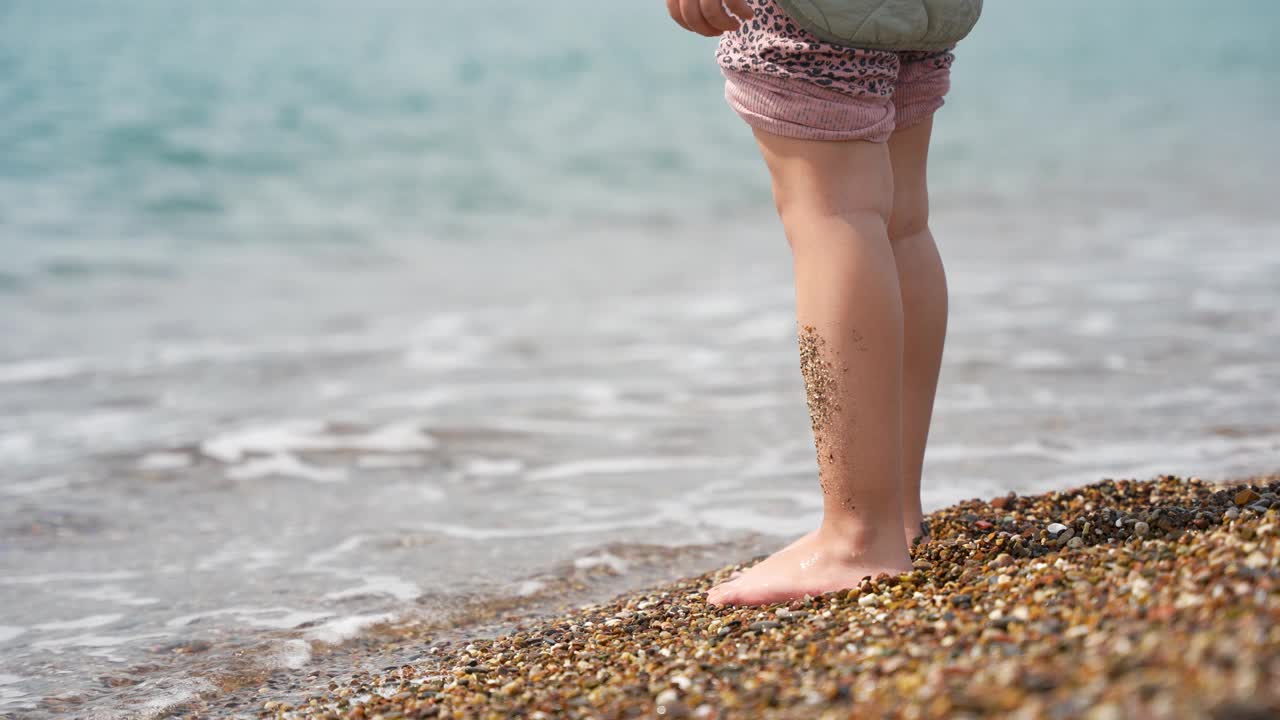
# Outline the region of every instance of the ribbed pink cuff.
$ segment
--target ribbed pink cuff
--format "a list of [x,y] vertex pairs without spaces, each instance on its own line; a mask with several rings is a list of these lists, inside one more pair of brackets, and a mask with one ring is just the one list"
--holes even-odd
[[950,90],[950,72],[948,68],[935,68],[925,62],[903,63],[898,77],[892,101],[896,109],[896,129],[905,129],[925,120],[943,106],[944,102],[943,96]]
[[726,78],[725,97],[729,104],[750,126],[773,134],[800,139],[837,141],[862,140],[877,142],[885,142],[895,128],[895,109],[889,99],[877,96],[857,97],[798,78],[787,78],[723,69]]

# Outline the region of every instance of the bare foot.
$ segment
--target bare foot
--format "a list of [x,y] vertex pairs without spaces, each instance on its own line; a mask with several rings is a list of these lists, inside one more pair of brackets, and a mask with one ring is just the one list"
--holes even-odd
[[708,593],[708,602],[714,605],[760,605],[854,587],[865,577],[872,577],[882,573],[897,574],[911,571],[912,565],[904,544],[887,541],[881,547],[874,545],[864,548],[854,548],[844,539],[828,539],[815,530],[745,571],[739,576],[714,587]]
[[[908,526],[904,532],[908,549],[912,548],[918,543],[926,542],[931,538],[927,522],[921,522],[915,527]],[[814,542],[818,531],[814,530],[796,540],[775,554],[781,554],[791,551],[798,546]],[[744,574],[746,570],[736,570],[727,578],[726,583],[735,580]]]

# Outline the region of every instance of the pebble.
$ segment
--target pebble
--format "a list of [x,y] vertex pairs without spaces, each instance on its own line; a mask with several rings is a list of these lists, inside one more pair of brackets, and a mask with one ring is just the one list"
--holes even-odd
[[1234,497],[1234,501],[1237,506],[1246,506],[1261,499],[1261,495],[1251,488],[1245,488],[1237,492]]
[[[934,717],[1085,718],[1280,717],[1280,529],[1274,513],[1241,512],[1280,492],[1280,476],[1251,479],[1252,487],[1230,487],[1168,475],[1146,481],[1108,480],[1071,491],[961,503],[930,514],[932,539],[911,549],[915,570],[899,577],[866,580],[857,588],[764,608],[713,608],[702,599],[720,570],[543,619],[532,619],[519,631],[423,653],[417,663],[317,690],[314,705],[261,707],[271,718],[548,718],[661,717],[735,718]],[[1162,540],[1134,543],[1155,527]],[[628,618],[625,627],[607,627],[613,618]],[[1259,498],[1237,504],[1246,489]],[[975,534],[981,521],[999,528]],[[1063,518],[1046,528],[1044,518]]]

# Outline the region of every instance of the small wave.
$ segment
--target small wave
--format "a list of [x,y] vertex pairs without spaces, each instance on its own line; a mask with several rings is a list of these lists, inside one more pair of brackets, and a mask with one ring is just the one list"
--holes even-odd
[[1033,349],[1018,353],[1008,362],[1012,367],[1022,370],[1057,370],[1071,367],[1073,363],[1065,354],[1055,350],[1047,349]]
[[618,574],[624,574],[628,571],[629,567],[626,561],[611,553],[603,552],[598,554],[585,556],[577,558],[573,561],[573,567],[579,570],[588,569],[601,566],[606,567]]
[[120,605],[131,606],[141,606],[159,603],[160,599],[142,596],[124,589],[118,586],[109,585],[103,587],[80,591],[71,591],[66,594],[76,597]]
[[659,513],[646,517],[607,523],[589,522],[521,528],[497,527],[476,527],[443,523],[427,523],[420,526],[423,530],[461,539],[472,540],[515,539],[604,532],[627,529],[655,527],[668,519],[667,515]]
[[324,483],[341,482],[347,479],[347,472],[345,468],[323,468],[307,464],[291,453],[278,452],[265,457],[253,458],[240,465],[229,468],[226,473],[229,478],[237,480],[248,480],[273,477],[291,477]]
[[310,642],[302,639],[292,639],[284,642],[276,653],[272,664],[294,670],[302,668],[311,660],[312,654]]
[[181,678],[174,679],[144,682],[134,687],[134,691],[144,694],[144,699],[136,704],[129,705],[127,710],[114,711],[104,710],[89,715],[90,720],[155,720],[166,716],[173,709],[203,696],[219,692],[218,688],[211,682],[203,678]]
[[561,480],[595,475],[645,473],[679,470],[721,468],[739,461],[735,458],[691,457],[661,457],[640,456],[636,457],[617,457],[565,462],[542,467],[529,473],[527,479],[534,481]]
[[166,633],[144,633],[133,635],[107,635],[85,634],[68,637],[37,641],[31,644],[32,648],[58,651],[67,648],[74,647],[96,649],[108,649],[132,644],[150,638],[165,637]]
[[13,686],[23,682],[24,678],[0,672],[0,710],[9,707],[30,707],[34,705],[28,693]]
[[45,382],[70,378],[89,372],[91,368],[86,360],[78,358],[51,358],[53,359],[17,362],[0,365],[0,384],[15,384]]
[[176,617],[166,622],[165,626],[171,628],[181,628],[202,620],[215,617],[231,616],[249,626],[266,629],[291,629],[329,617],[331,613],[297,610],[281,607],[233,607],[210,610]]
[[413,600],[421,595],[422,591],[416,584],[392,575],[372,575],[362,578],[362,584],[353,588],[327,593],[324,598],[334,600],[339,600],[370,595],[388,595],[400,600]]
[[43,493],[68,487],[71,483],[71,477],[58,475],[40,478],[26,482],[12,484],[0,487],[0,493],[16,496],[38,495]]
[[211,458],[229,464],[239,462],[249,455],[285,452],[331,452],[396,453],[419,452],[434,449],[436,441],[424,431],[420,423],[416,421],[396,422],[362,431],[343,432],[327,423],[316,420],[294,420],[230,432],[205,440],[200,446],[201,453]]
[[78,573],[74,572],[50,573],[36,575],[0,577],[0,585],[34,585],[69,582],[88,582],[115,581],[135,579],[141,576],[138,572],[128,571],[96,572]]
[[123,614],[113,613],[88,616],[73,620],[49,622],[36,625],[32,629],[43,631],[55,631],[89,629],[105,626],[116,622],[123,618]]
[[138,469],[146,471],[170,470],[190,467],[194,460],[188,453],[172,452],[153,452],[145,455],[138,460],[136,464]]
[[390,621],[394,616],[389,613],[372,614],[348,616],[334,619],[309,629],[306,633],[306,638],[330,644],[335,644],[358,635],[365,629],[371,626]]

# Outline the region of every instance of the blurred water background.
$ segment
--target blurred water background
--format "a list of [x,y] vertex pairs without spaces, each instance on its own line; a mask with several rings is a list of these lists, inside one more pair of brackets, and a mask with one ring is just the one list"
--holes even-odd
[[[415,620],[443,630],[461,621],[457,610],[606,591],[739,559],[815,523],[819,501],[794,347],[788,256],[748,130],[724,104],[711,41],[678,31],[658,0],[439,3],[227,0],[217,3],[0,1],[0,678],[0,717],[152,717],[182,710],[182,703],[313,679],[339,642],[389,621]],[[960,47],[933,154],[934,225],[951,278],[952,320],[925,478],[927,504],[1168,472],[1222,478],[1276,469],[1280,438],[1280,210],[1275,203],[1280,123],[1280,5],[1265,0],[1216,2],[990,2],[976,33]]]

